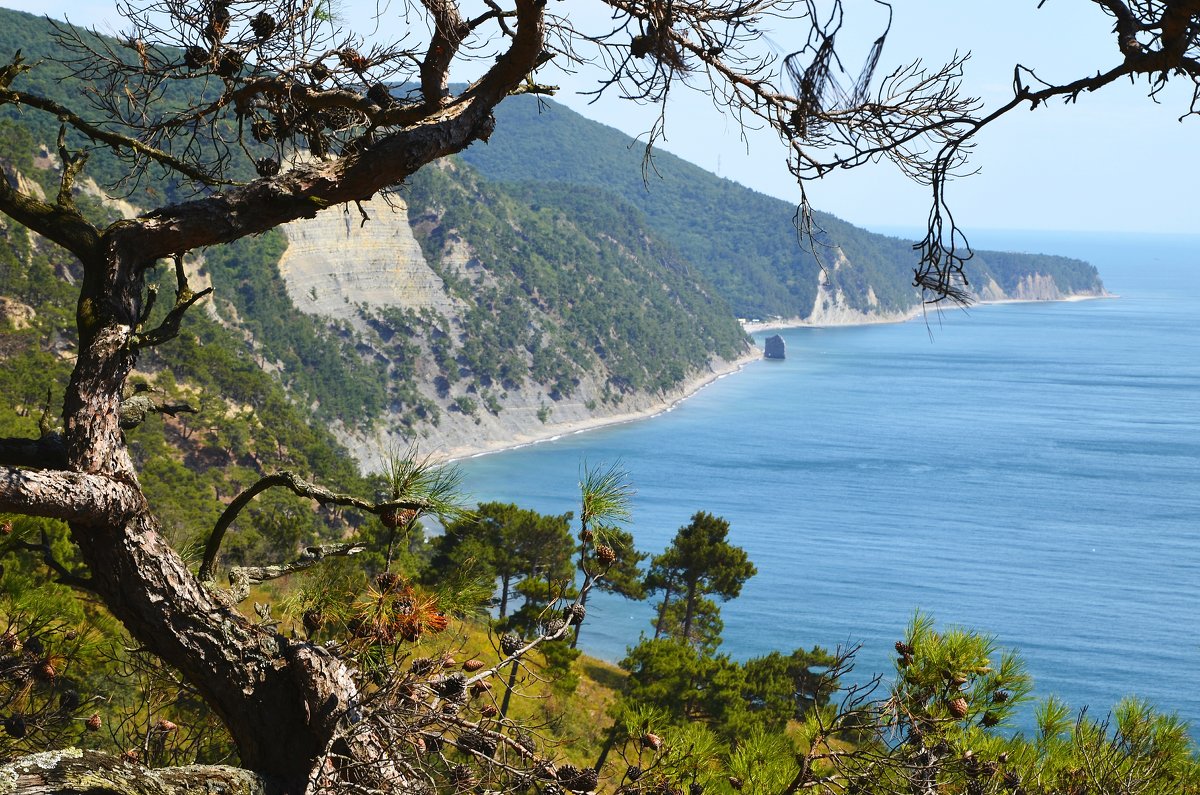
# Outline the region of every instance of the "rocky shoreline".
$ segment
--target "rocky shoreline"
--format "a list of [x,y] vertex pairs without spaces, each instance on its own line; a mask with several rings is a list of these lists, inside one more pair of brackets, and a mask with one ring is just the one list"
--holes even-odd
[[521,433],[510,439],[493,441],[480,445],[463,445],[433,455],[448,462],[515,449],[597,429],[650,418],[668,412],[713,382],[739,371],[747,365],[760,360],[763,356],[759,348],[751,348],[745,355],[733,360],[720,360],[707,370],[696,374],[675,389],[650,401],[648,405],[629,411],[594,416],[587,419],[545,424],[540,428]]

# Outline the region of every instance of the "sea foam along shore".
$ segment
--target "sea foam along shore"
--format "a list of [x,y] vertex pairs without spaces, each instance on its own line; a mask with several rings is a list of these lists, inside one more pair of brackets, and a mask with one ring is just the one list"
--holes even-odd
[[706,369],[697,373],[680,385],[644,407],[634,411],[596,416],[582,420],[550,424],[516,435],[512,438],[492,442],[477,446],[466,445],[451,449],[444,455],[448,462],[516,449],[592,430],[649,418],[668,412],[706,386],[719,379],[737,372],[750,363],[761,360],[762,350],[752,346],[745,354],[733,360],[717,360]]

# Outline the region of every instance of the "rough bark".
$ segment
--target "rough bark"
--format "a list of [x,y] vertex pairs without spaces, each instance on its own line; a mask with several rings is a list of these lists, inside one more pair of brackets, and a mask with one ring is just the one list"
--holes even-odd
[[[143,495],[121,429],[122,389],[136,362],[145,291],[144,273],[161,259],[261,232],[337,204],[365,199],[490,132],[492,107],[521,84],[540,60],[543,34],[541,2],[518,1],[516,32],[507,51],[481,80],[453,99],[437,97],[425,117],[343,157],[299,165],[285,173],[95,229],[71,205],[68,181],[53,204],[24,194],[0,177],[0,211],[76,254],[85,268],[77,310],[79,354],[64,400],[62,441],[0,440],[0,510],[65,519],[91,576],[87,584],[144,648],[180,671],[226,724],[249,773],[219,770],[150,771],[94,754],[33,757],[0,770],[1,791],[128,792],[267,792],[262,782],[270,779],[281,792],[299,792],[320,779],[337,732],[361,719],[355,672],[327,648],[281,636],[242,617],[227,594],[196,577],[160,534],[158,522]],[[430,86],[445,86],[446,51],[463,33],[453,3],[441,0],[428,9],[438,19],[437,53],[431,53],[422,75]],[[387,752],[367,735],[333,750],[350,758]]]
[[0,767],[0,795],[95,795],[102,793],[116,795],[192,795],[196,793],[220,793],[224,795],[277,795],[280,791],[252,771],[225,766],[191,766],[153,770],[122,758],[96,752],[66,749],[32,755]]

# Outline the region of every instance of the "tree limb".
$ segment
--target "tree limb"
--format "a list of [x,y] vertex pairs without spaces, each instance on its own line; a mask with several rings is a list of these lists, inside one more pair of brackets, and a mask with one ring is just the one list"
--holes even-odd
[[[0,211],[37,233],[69,250],[86,263],[94,259],[98,251],[100,238],[99,230],[87,221],[71,206],[47,203],[19,191],[9,183],[8,175],[0,168]],[[0,101],[5,90],[0,88]]]
[[14,546],[20,549],[40,553],[45,564],[58,575],[60,583],[82,590],[94,591],[94,585],[89,578],[79,576],[65,567],[53,554],[47,533],[44,529],[41,533],[41,542],[37,544],[22,540],[15,540]]
[[236,517],[250,502],[254,497],[272,487],[286,487],[298,496],[314,499],[320,503],[353,507],[375,515],[389,509],[422,509],[428,507],[421,501],[403,500],[374,504],[353,496],[333,492],[304,480],[291,471],[283,471],[264,477],[236,497],[219,518],[207,542],[198,576],[202,582],[214,581],[216,559],[225,533]]
[[34,471],[0,467],[0,510],[26,515],[58,519],[90,526],[121,521],[144,508],[144,498],[136,487],[106,476],[64,471]]
[[159,413],[175,416],[180,413],[197,413],[198,409],[186,403],[174,404],[153,398],[143,394],[138,394],[126,399],[121,403],[119,425],[124,430],[130,430],[142,424],[150,414]]
[[225,184],[206,172],[168,153],[146,144],[132,137],[113,132],[92,124],[57,102],[36,95],[0,87],[0,104],[24,105],[53,114],[61,121],[93,140],[114,147],[130,150],[174,170],[203,185],[214,186]]
[[[213,292],[213,287],[208,287],[195,294],[190,288],[183,264],[183,254],[175,254],[174,259],[177,285],[175,303],[158,327],[148,332],[134,334],[131,344],[138,348],[156,346],[173,339],[178,335],[183,316],[193,305]],[[148,315],[156,294],[151,291],[144,314]]]
[[58,433],[52,433],[37,439],[15,438],[0,439],[0,466],[15,467],[25,467],[35,469],[63,469],[67,466],[66,449],[62,436]]
[[260,567],[233,567],[228,574],[234,600],[240,602],[246,598],[252,585],[282,577],[308,568],[319,563],[327,557],[349,557],[364,551],[367,545],[360,543],[308,546],[297,559],[291,562]]
[[101,792],[117,795],[187,795],[198,792],[220,792],[226,795],[279,795],[279,790],[251,771],[220,765],[196,765],[152,770],[122,758],[98,752],[71,748],[29,755],[0,766],[0,795],[92,795]]
[[66,132],[67,128],[64,123],[60,128],[57,140],[57,146],[62,166],[62,172],[60,182],[60,187],[56,201],[58,205],[72,211],[76,210],[72,193],[75,179],[87,163],[88,157],[86,151],[73,154],[69,151],[66,142]]
[[422,92],[427,107],[435,108],[441,106],[449,95],[449,69],[464,37],[471,30],[460,15],[458,7],[454,0],[421,0],[434,23],[434,31],[425,57],[420,67]]

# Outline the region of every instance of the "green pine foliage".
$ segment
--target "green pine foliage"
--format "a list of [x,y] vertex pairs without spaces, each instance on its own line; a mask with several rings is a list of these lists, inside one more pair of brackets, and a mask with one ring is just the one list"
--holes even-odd
[[[725,303],[712,289],[696,281],[672,250],[650,236],[640,213],[625,203],[612,203],[596,191],[562,191],[553,186],[494,186],[482,181],[469,167],[454,163],[424,170],[413,177],[404,192],[414,229],[427,259],[466,308],[457,334],[449,331],[442,344],[430,344],[443,376],[451,385],[460,377],[470,377],[478,389],[516,390],[530,381],[544,385],[553,400],[571,396],[587,371],[605,373],[612,392],[663,391],[679,385],[690,373],[706,366],[714,356],[730,359],[744,351],[745,339]],[[465,241],[472,255],[465,275],[447,264],[448,255]]]

